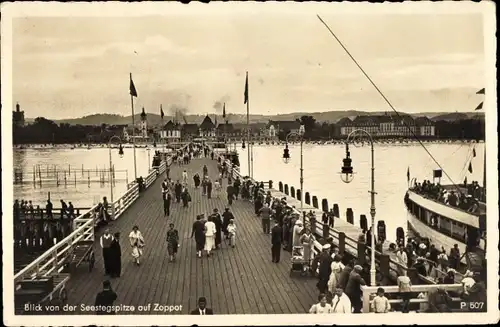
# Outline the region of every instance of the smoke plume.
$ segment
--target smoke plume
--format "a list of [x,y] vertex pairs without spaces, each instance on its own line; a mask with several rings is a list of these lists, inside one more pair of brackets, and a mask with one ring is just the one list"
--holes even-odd
[[214,102],[213,107],[218,114],[222,113],[224,103],[229,101],[230,100],[230,96],[228,95],[224,95],[223,97],[218,100]]

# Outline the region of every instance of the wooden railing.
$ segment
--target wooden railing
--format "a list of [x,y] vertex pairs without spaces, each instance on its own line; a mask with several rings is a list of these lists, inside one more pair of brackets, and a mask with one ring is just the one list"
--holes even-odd
[[[341,232],[334,228],[329,227],[329,237],[333,238],[335,244],[339,245],[342,244],[345,252],[346,251],[357,258],[359,254],[358,247],[358,241]],[[396,279],[402,271],[408,271],[408,267],[396,261],[394,253],[382,253],[376,250],[375,251],[375,257],[376,265],[380,267],[382,255],[389,256],[388,269],[392,279]],[[315,231],[315,234],[323,238],[323,229],[324,225],[321,221],[322,210],[318,209],[313,210],[316,216],[315,227],[311,228]],[[285,206],[300,216],[303,216],[305,225],[309,225],[310,227],[311,222],[309,218],[305,213],[313,209],[304,209],[302,213],[297,209],[289,205]],[[237,176],[241,178],[245,177],[239,172],[239,169],[231,169],[233,165],[230,160],[226,160],[226,164],[232,173],[234,178]],[[426,284],[436,284],[436,281],[426,276],[417,274],[418,278]],[[313,248],[314,255],[320,254],[323,244],[316,240],[314,243]],[[443,277],[447,274],[435,267],[434,268],[439,277]],[[368,251],[363,252],[368,254],[371,250],[371,247],[366,244],[364,248]],[[458,281],[464,276],[458,272],[456,274]],[[369,256],[365,253],[365,262],[370,262]],[[264,183],[267,188],[273,183],[271,181]],[[216,156],[221,156],[224,154],[215,152]],[[283,193],[283,197],[290,197]],[[254,184],[259,182],[253,180]]]
[[[72,251],[76,244],[81,241],[94,241],[94,228],[98,204],[88,210],[82,213],[73,220],[73,225],[74,231],[41,255],[14,276],[14,283],[15,287],[20,281],[38,278],[60,273],[64,268],[68,256]],[[116,200],[112,204],[115,210],[115,219],[119,218],[135,201],[139,196],[139,186],[135,181],[130,183],[126,192]],[[149,187],[161,173],[165,172],[166,168],[172,161],[170,156],[157,167],[154,167],[145,179],[145,186]]]
[[[363,308],[362,312],[366,313],[370,312],[373,299],[376,295],[378,287],[376,286],[361,286],[362,295],[363,301]],[[420,298],[416,297],[412,299],[410,299],[410,303],[428,303],[428,292],[436,290],[436,286],[428,285],[415,285],[411,287],[411,293],[422,293],[424,296]],[[441,284],[440,287],[444,290],[459,293],[463,292],[463,286],[460,284]],[[399,286],[384,286],[383,288],[385,294],[395,294],[399,293]],[[390,299],[389,302],[391,304],[391,308],[394,304],[399,304],[403,303],[403,299]],[[451,297],[452,302],[457,302],[462,301],[461,297]]]

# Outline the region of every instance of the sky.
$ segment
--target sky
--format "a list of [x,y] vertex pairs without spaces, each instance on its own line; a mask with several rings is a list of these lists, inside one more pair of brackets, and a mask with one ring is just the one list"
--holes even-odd
[[[159,113],[160,103],[167,115],[172,107],[185,107],[190,114],[221,114],[221,103],[226,102],[227,113],[247,113],[243,102],[245,71],[249,72],[250,112],[257,114],[269,114],[353,109],[371,111],[389,110],[388,106],[350,58],[312,11],[268,12],[263,9],[232,14],[212,12],[206,13],[164,13],[160,16],[110,17],[21,17],[13,19],[12,69],[13,79],[13,102],[19,102],[27,117],[43,116],[54,119],[75,118],[95,113],[130,114],[129,73],[132,73],[138,96],[134,101],[137,113],[144,105],[146,112]],[[472,111],[479,102],[475,92],[485,85],[483,21],[482,14],[387,14],[367,15],[361,13],[339,14],[328,12],[321,16],[358,62],[397,109],[404,112]]]

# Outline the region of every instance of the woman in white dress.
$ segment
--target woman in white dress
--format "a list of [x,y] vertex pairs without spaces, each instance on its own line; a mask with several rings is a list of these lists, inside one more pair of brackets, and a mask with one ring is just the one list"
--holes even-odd
[[207,254],[208,257],[210,257],[210,253],[215,247],[215,242],[216,226],[214,222],[213,221],[212,217],[208,217],[208,221],[205,224],[205,250]]
[[145,245],[144,239],[142,234],[139,230],[138,226],[134,226],[129,236],[130,243],[132,247],[132,254],[134,262],[138,265],[140,265],[140,257],[142,256],[143,252],[143,248]]
[[340,256],[336,255],[333,259],[333,261],[331,264],[331,272],[330,277],[328,283],[328,289],[331,294],[334,294],[336,290],[338,281],[340,276],[340,274],[345,267],[344,264],[342,264]]
[[[313,247],[315,239],[311,232],[310,228],[306,227],[308,228],[305,228],[305,233],[300,237],[300,241],[303,247],[304,251],[303,258],[304,256],[304,261],[308,262],[309,266],[312,258]],[[308,267],[304,267],[305,270]]]
[[301,236],[300,234],[303,228],[303,222],[299,219],[297,219],[295,223],[295,225],[293,229],[292,242],[293,246],[301,246],[300,237]]

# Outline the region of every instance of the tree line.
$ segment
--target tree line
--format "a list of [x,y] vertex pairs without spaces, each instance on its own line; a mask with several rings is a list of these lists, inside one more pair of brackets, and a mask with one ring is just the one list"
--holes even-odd
[[[123,126],[109,125],[105,124],[99,125],[72,125],[65,123],[58,124],[43,117],[37,117],[33,123],[22,126],[13,125],[13,142],[15,145],[26,144],[66,144],[89,143],[107,143],[113,134],[121,136],[123,132]],[[439,121],[435,122],[436,137],[443,139],[460,139],[485,140],[485,134],[484,121],[476,119],[464,119],[453,121]],[[325,122],[318,122],[311,116],[302,116],[298,121],[305,126],[305,131],[304,138],[308,140],[324,140],[340,138],[339,126]],[[283,130],[278,133],[279,139],[284,140],[289,131]],[[152,133],[153,137],[158,134]]]

